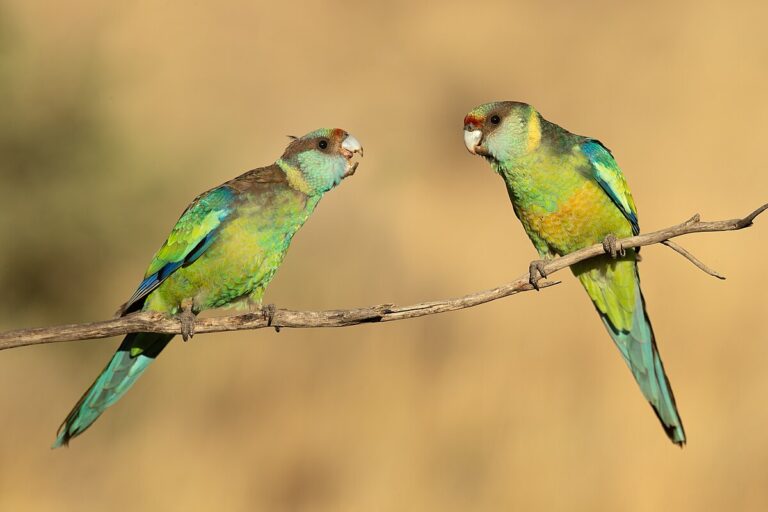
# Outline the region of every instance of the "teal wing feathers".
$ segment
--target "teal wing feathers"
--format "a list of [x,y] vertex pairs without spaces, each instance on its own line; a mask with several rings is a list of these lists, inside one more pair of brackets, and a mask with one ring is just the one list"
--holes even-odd
[[581,144],[581,150],[589,160],[593,179],[598,183],[632,225],[632,231],[636,236],[640,232],[636,208],[631,193],[621,170],[608,149],[600,142],[594,139],[589,139]]
[[140,309],[146,297],[174,272],[180,268],[189,265],[202,255],[215,239],[218,229],[227,217],[232,213],[236,192],[228,186],[224,185],[209,191],[196,198],[183,213],[162,247],[157,252],[153,258],[142,282],[120,311],[122,315]]

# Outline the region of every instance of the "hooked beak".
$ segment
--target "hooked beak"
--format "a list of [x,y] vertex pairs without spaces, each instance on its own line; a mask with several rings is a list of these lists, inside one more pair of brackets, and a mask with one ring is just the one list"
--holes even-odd
[[359,142],[355,137],[351,135],[347,135],[347,136],[342,143],[341,147],[342,149],[342,154],[348,159],[352,158],[355,153],[360,153],[361,158],[363,155],[363,149]]
[[477,129],[473,130],[469,129],[465,129],[464,134],[464,139],[465,145],[469,152],[473,154],[478,154],[482,155],[483,153],[481,146],[482,139],[483,135],[481,130]]
[[[351,160],[355,153],[359,153],[362,158],[363,154],[363,148],[357,139],[351,135],[347,135],[341,145],[341,153],[347,160]],[[347,167],[347,170],[343,176],[345,178],[354,174],[357,168],[359,163],[357,162],[352,163],[350,162]]]

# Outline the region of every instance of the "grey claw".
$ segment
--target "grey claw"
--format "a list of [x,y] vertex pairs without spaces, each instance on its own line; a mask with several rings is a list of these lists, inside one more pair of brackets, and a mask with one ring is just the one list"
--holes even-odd
[[277,310],[275,304],[269,304],[262,307],[262,314],[263,318],[267,321],[267,326],[272,326],[273,320],[274,320],[274,316]]
[[178,314],[177,317],[181,325],[181,333],[183,341],[187,341],[194,336],[195,328],[195,315],[190,311],[185,311]]
[[530,263],[529,268],[529,282],[535,290],[539,291],[538,281],[543,278],[547,277],[545,266],[546,262],[543,260],[535,260]]
[[604,251],[611,256],[611,258],[615,259],[619,256],[625,256],[626,252],[625,250],[618,241],[614,234],[610,234],[605,237],[602,243]]

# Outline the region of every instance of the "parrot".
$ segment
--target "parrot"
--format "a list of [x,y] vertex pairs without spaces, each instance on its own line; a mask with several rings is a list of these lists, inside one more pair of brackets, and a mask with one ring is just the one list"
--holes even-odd
[[616,239],[640,234],[637,211],[626,180],[609,149],[597,139],[574,134],[558,125],[548,121],[530,104],[512,101],[483,103],[464,116],[464,143],[470,153],[484,158],[504,181],[515,213],[540,256],[529,267],[530,282],[536,290],[538,279],[545,278],[544,261],[602,242],[606,254],[572,265],[571,270],[584,287],[609,334],[672,442],[682,447],[687,440],[670,383],[664,369],[641,289],[637,263],[639,259],[638,249],[620,247]]
[[[262,306],[262,297],[285,256],[293,237],[313,212],[323,195],[356,171],[359,162],[352,162],[355,154],[363,155],[363,149],[357,139],[342,129],[325,129],[313,131],[301,137],[292,137],[282,156],[271,165],[251,170],[200,195],[185,209],[167,239],[154,256],[138,288],[117,313],[122,316],[139,311],[159,312],[179,319],[184,342],[194,334],[194,318],[200,311],[232,305],[257,309],[271,321],[275,305]],[[167,345],[175,335],[139,332],[128,334],[102,372],[77,403],[59,428],[53,448],[68,445],[71,439],[83,433],[109,407],[121,398]]]

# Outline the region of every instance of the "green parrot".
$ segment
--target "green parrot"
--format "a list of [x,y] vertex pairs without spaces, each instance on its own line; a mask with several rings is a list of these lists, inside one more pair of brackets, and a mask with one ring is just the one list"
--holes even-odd
[[[284,258],[293,236],[309,217],[324,194],[356,171],[357,163],[351,162],[355,153],[363,153],[360,143],[342,129],[319,129],[299,138],[294,137],[281,157],[273,165],[249,171],[200,195],[186,208],[165,242],[155,255],[136,291],[117,313],[122,316],[137,311],[155,311],[178,316],[182,324],[182,334],[185,341],[194,333],[194,315],[204,310],[235,304],[257,307],[267,315],[273,314],[275,308],[261,308],[263,293]],[[122,396],[172,339],[173,335],[149,333],[128,334],[106,367],[64,420],[53,447],[67,445],[72,438],[81,434],[110,406]]]
[[[544,119],[531,105],[517,102],[505,101],[484,104],[471,111],[464,119],[464,138],[467,149],[473,154],[483,156],[504,180],[515,213],[543,260],[559,256],[602,242],[608,254],[579,263],[571,267],[590,297],[600,317],[670,439],[680,446],[685,445],[686,438],[670,384],[663,367],[641,290],[637,264],[637,250],[617,248],[616,239],[639,234],[639,228],[635,204],[624,177],[610,151],[598,140],[573,134],[561,127]],[[530,280],[534,287],[543,273],[543,261],[538,259],[531,264]]]

